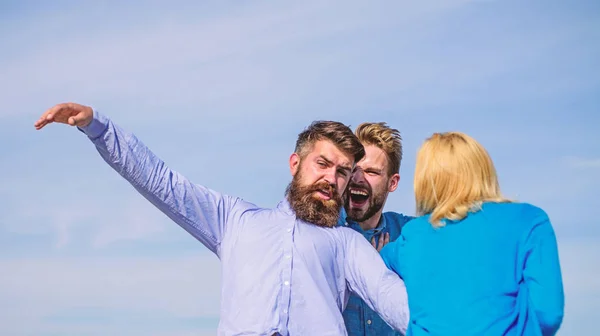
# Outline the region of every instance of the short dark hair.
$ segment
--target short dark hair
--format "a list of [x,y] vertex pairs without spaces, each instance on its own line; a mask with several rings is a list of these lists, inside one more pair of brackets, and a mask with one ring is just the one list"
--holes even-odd
[[335,144],[341,151],[352,156],[354,159],[355,163],[359,161],[364,157],[365,153],[364,147],[357,137],[350,128],[342,123],[334,121],[325,121],[319,120],[313,122],[299,134],[296,142],[295,151],[297,153],[302,157],[306,156],[306,151],[312,148],[315,142],[322,140],[329,140]]

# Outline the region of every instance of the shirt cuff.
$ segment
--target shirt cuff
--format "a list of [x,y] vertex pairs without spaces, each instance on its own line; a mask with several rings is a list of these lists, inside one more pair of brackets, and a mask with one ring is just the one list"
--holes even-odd
[[91,122],[87,126],[83,127],[78,127],[78,129],[89,137],[89,138],[94,139],[99,137],[107,130],[108,126],[108,118],[100,113],[95,109],[93,111],[93,118]]

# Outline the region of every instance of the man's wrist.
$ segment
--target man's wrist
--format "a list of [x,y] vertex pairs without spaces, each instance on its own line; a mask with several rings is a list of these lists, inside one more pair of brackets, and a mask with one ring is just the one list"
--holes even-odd
[[93,139],[97,138],[103,134],[107,130],[108,126],[108,118],[100,113],[96,109],[92,109],[93,111],[93,115],[92,119],[88,125],[79,127],[77,128],[89,137],[89,138]]

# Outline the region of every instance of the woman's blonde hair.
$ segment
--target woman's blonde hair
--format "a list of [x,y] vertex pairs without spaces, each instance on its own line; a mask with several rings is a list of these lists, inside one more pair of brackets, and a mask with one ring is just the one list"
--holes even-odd
[[501,195],[496,170],[488,153],[482,145],[468,135],[458,132],[449,132],[445,133],[436,133],[426,140],[419,150],[417,156],[414,180],[414,188],[417,211],[418,215],[430,214],[430,223],[435,227],[440,227],[444,225],[443,220],[461,220],[471,211],[479,210],[483,202],[510,202]]

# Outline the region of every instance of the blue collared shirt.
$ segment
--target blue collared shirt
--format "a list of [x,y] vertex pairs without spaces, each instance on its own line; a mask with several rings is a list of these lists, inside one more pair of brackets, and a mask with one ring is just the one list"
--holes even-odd
[[[365,336],[369,335],[386,336],[398,336],[404,334],[393,329],[357,295],[351,294],[346,308],[343,313],[343,317],[348,331],[348,336]],[[352,229],[363,235],[366,240],[370,242],[373,236],[377,244],[384,233],[389,233],[391,242],[398,238],[404,224],[413,219],[413,217],[393,212],[384,212],[377,227],[366,231],[362,229],[358,223],[346,219],[346,213],[343,209],[337,226],[344,226]]]
[[90,125],[80,129],[89,137],[104,160],[140,193],[171,219],[217,255],[222,265],[222,289],[218,335],[272,335],[276,333],[283,335],[347,335],[342,314],[351,291],[362,298],[391,325],[400,330],[406,330],[409,319],[407,295],[403,281],[385,265],[376,250],[357,232],[343,227],[325,228],[297,220],[287,201],[283,200],[275,209],[261,208],[245,200],[224,194],[193,183],[180,174],[172,170],[132,134],[122,129],[102,114],[94,110],[94,118]]

